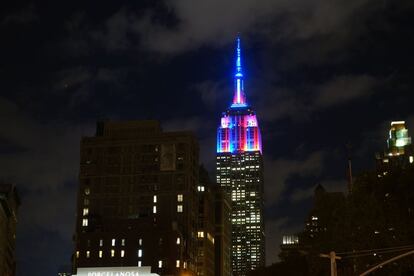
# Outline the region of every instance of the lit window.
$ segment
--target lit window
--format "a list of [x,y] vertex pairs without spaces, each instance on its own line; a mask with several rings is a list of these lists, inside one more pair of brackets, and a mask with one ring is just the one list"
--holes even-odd
[[183,205],[177,205],[177,212],[182,213],[183,211]]
[[89,213],[89,209],[88,208],[84,208],[83,211],[83,216],[87,216]]
[[138,257],[142,257],[143,253],[142,249],[139,249],[138,252]]
[[187,267],[187,262],[184,261],[183,264],[183,268],[186,269]]
[[158,268],[162,268],[163,262],[162,264],[162,260],[159,260],[158,263]]
[[409,156],[409,162],[412,163],[414,162],[414,157],[413,156]]
[[157,203],[157,195],[154,195],[153,198],[153,203]]
[[99,252],[99,258],[102,258],[103,254],[103,251],[101,249]]
[[83,219],[82,222],[82,226],[86,227],[87,225],[88,227],[88,219]]
[[180,243],[181,242],[179,236],[176,241],[176,244],[179,245]]
[[121,241],[121,245],[124,246],[125,246],[125,239],[122,239]]
[[176,267],[179,268],[180,266],[180,260],[176,260]]
[[205,191],[205,187],[203,186],[198,186],[197,188],[199,192],[204,192]]
[[85,188],[84,193],[86,194],[84,195],[89,195],[90,193],[90,188]]
[[90,251],[86,251],[86,258],[90,258]]
[[115,250],[113,248],[111,251],[111,257],[114,257],[115,255]]
[[138,261],[138,267],[141,267],[142,266],[142,262],[140,261]]
[[142,244],[143,241],[141,237],[139,240],[139,245],[143,245]]
[[124,257],[125,255],[125,251],[123,250],[121,250],[121,257]]
[[153,213],[156,214],[157,212],[157,207],[155,206],[153,206]]
[[79,258],[79,254],[80,255],[78,250],[77,252],[76,250],[76,258]]
[[207,237],[209,241],[213,244],[214,244],[214,237],[209,233],[207,233]]
[[111,244],[113,246],[115,246],[116,242],[116,240],[114,239],[112,239]]
[[182,202],[183,200],[183,195],[182,194],[178,194],[177,196],[177,200],[178,202]]
[[197,236],[199,238],[204,238],[204,232],[202,231],[198,231]]
[[103,245],[103,241],[104,240],[100,239],[99,244],[100,247],[104,246]]

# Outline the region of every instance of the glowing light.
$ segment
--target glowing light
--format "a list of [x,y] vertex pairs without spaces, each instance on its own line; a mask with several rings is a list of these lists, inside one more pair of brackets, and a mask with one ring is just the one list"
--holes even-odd
[[257,120],[256,115],[252,114],[232,114],[222,118],[221,124],[218,130],[217,141],[217,152],[225,152],[248,151],[261,151],[261,138]]
[[404,147],[404,146],[409,144],[409,142],[407,138],[399,138],[398,140],[397,138],[395,145],[398,147]]
[[244,93],[243,78],[243,74],[241,56],[240,38],[237,38],[236,59],[236,65],[234,78],[235,80],[235,93],[231,107],[232,108],[245,107],[247,106],[246,99]]
[[240,38],[237,38],[236,58],[236,62],[234,78],[234,95],[232,103],[229,109],[223,115],[217,133],[217,153],[227,152],[231,153],[249,151],[262,151],[260,130],[258,126],[256,115],[252,112],[248,106],[244,92],[243,79],[244,75],[243,75],[241,55]]
[[392,123],[391,121],[391,126],[396,125],[405,124],[405,121],[393,121]]

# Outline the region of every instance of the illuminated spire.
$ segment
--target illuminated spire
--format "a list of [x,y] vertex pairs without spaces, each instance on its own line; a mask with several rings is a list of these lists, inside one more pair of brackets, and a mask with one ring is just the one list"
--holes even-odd
[[237,41],[236,56],[236,72],[235,77],[243,77],[241,61],[241,54],[240,41],[240,37],[237,37]]
[[246,99],[244,92],[243,75],[242,65],[241,54],[240,37],[237,37],[236,58],[236,65],[234,79],[234,93],[233,102],[231,106],[232,107],[243,107],[247,106]]

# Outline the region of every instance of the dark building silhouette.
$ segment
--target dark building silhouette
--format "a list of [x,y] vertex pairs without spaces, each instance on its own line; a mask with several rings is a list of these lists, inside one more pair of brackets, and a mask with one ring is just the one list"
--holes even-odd
[[299,239],[298,235],[283,235],[282,239],[282,243],[280,245],[281,252],[280,252],[279,256],[281,260],[286,260],[300,254],[300,246]]
[[231,266],[231,202],[227,192],[223,191],[225,190],[218,185],[214,187],[214,198],[215,220],[215,276],[228,276],[232,275]]
[[200,180],[197,188],[198,196],[198,213],[197,236],[197,275],[202,276],[215,276],[215,249],[214,245],[215,241],[215,221],[214,198],[213,188],[207,172],[202,166],[200,169]]
[[79,267],[103,267],[150,266],[153,272],[162,275],[196,275],[197,246],[199,167],[199,150],[197,140],[191,132],[162,132],[158,121],[125,121],[121,122],[107,121],[98,123],[96,135],[92,137],[83,137],[81,141],[81,150],[77,218],[73,262],[74,270]]
[[265,261],[265,242],[263,209],[264,205],[263,196],[264,191],[262,149],[261,135],[256,114],[247,103],[244,91],[242,63],[241,56],[240,39],[237,38],[236,65],[234,79],[234,96],[232,104],[222,115],[221,121],[217,133],[217,182],[228,194],[231,200],[232,241],[231,245],[232,263],[232,273],[236,276],[244,276],[249,271],[264,265]]
[[[327,192],[322,185],[318,184],[314,191],[314,201],[312,209],[305,222],[305,226],[304,231],[301,239],[311,244],[313,239],[317,239],[319,235],[323,235],[329,230],[328,227],[332,220],[332,212],[336,209],[340,208],[345,205],[346,198],[343,192]],[[305,246],[302,241],[301,240],[301,245]]]
[[405,125],[405,121],[393,121],[390,125],[389,136],[387,140],[387,148],[381,153],[376,153],[376,165],[377,173],[379,178],[383,177],[388,174],[392,170],[399,169],[403,169],[414,165],[414,151],[412,143],[411,138],[408,133],[408,130]]
[[16,262],[15,251],[16,235],[17,217],[17,213],[20,202],[16,189],[13,185],[4,183],[0,183],[0,275],[5,276],[12,276],[16,275]]

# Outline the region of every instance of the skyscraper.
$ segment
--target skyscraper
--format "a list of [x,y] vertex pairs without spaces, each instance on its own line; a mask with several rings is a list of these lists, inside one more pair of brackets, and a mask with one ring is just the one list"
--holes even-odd
[[231,213],[232,233],[232,270],[234,276],[244,276],[249,271],[264,265],[265,259],[265,242],[263,208],[264,203],[263,196],[264,189],[263,176],[262,144],[260,131],[256,115],[247,102],[244,90],[240,38],[237,38],[236,61],[234,80],[234,94],[232,103],[228,109],[222,113],[221,121],[217,133],[217,182],[228,194],[231,200],[232,209]]
[[413,146],[411,142],[411,138],[408,134],[408,130],[405,125],[405,121],[393,121],[390,125],[389,136],[387,140],[387,149],[382,153],[376,153],[376,166],[379,179],[380,178],[385,175],[391,170],[398,169],[403,169],[414,165],[414,150]]
[[121,122],[107,121],[98,124],[95,137],[82,137],[81,150],[77,218],[75,239],[74,270],[80,273],[80,269],[114,267],[151,267],[151,271],[161,275],[196,275],[198,197],[197,192],[199,169],[198,144],[194,135],[189,132],[163,132],[157,121],[125,121]]

